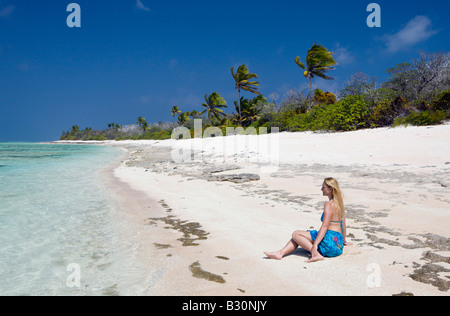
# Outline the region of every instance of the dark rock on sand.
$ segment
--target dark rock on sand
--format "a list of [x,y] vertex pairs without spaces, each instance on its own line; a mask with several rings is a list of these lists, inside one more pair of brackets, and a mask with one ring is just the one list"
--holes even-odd
[[260,176],[256,174],[242,173],[244,174],[237,174],[217,175],[209,175],[207,178],[208,181],[228,181],[236,183],[242,183],[254,181],[258,181],[260,180]]

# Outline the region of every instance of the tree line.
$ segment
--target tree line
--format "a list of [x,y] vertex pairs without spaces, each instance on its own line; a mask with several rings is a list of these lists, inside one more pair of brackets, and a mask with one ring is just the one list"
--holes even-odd
[[[308,80],[309,87],[302,90],[290,90],[280,103],[278,94],[269,95],[270,101],[258,91],[259,86],[258,75],[250,72],[246,65],[239,66],[236,70],[232,66],[231,73],[237,93],[237,99],[234,103],[235,112],[229,114],[223,109],[228,108],[227,102],[217,91],[204,96],[203,111],[182,112],[176,104],[170,110],[172,122],[150,124],[143,116],[138,117],[135,124],[124,126],[114,123],[108,123],[108,129],[96,131],[88,127],[83,130],[77,125],[62,133],[61,140],[153,139],[166,139],[171,137],[171,132],[174,127],[183,126],[193,129],[193,119],[203,118],[204,128],[215,126],[223,128],[229,127],[279,127],[281,131],[304,131],[308,130],[343,131],[407,124],[416,125],[426,125],[439,124],[450,117],[450,53],[443,52],[431,53],[422,52],[418,58],[410,62],[404,62],[386,70],[390,76],[386,82],[377,85],[377,80],[363,73],[355,73],[346,81],[345,86],[337,95],[317,89],[313,90],[312,80],[317,77],[326,80],[334,80],[327,72],[335,69],[337,64],[331,52],[321,45],[315,43],[308,51],[304,62],[297,56],[294,61],[303,72],[303,76]],[[241,94],[245,91],[251,93],[254,98],[246,98]]]

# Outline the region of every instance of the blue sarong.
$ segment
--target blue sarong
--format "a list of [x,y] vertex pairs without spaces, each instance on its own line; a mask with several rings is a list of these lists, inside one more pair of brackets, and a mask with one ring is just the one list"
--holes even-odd
[[[337,257],[342,255],[344,247],[344,239],[342,234],[338,232],[329,230],[321,242],[318,246],[318,251],[322,256],[327,257]],[[311,235],[313,242],[316,240],[318,233],[317,229],[312,231],[309,231]]]

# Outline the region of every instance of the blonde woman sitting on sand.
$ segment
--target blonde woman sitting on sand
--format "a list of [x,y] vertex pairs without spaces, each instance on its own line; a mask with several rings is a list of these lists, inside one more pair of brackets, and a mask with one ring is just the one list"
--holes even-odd
[[346,242],[345,238],[346,234],[346,229],[345,210],[341,192],[338,181],[332,178],[328,178],[323,181],[322,189],[323,195],[328,197],[330,201],[325,204],[324,211],[321,219],[322,225],[319,231],[297,231],[293,233],[292,238],[282,250],[275,252],[263,252],[270,258],[280,260],[286,255],[294,251],[299,247],[311,252],[311,259],[306,262],[314,262],[324,260],[324,257],[335,257],[339,256],[343,253],[344,245],[349,246]]

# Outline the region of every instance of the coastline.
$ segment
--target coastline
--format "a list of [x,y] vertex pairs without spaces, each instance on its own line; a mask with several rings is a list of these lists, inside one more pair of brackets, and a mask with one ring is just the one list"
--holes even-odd
[[[151,267],[149,274],[150,284],[143,295],[248,295],[252,296],[305,295],[448,295],[449,257],[450,253],[448,229],[450,197],[448,177],[450,173],[450,125],[428,127],[389,128],[342,133],[321,134],[313,133],[282,133],[278,135],[248,136],[247,147],[241,135],[224,138],[183,140],[101,142],[106,145],[120,147],[128,151],[128,157],[111,172],[115,178],[117,196],[136,225],[139,241],[140,259]],[[294,230],[318,229],[324,201],[320,193],[321,180],[330,175],[340,180],[347,209],[348,239],[355,246],[347,247],[341,257],[307,265],[308,254],[301,249],[281,261],[266,260],[263,251],[277,250],[285,244]],[[260,142],[265,136],[272,145],[275,136],[279,152],[272,170],[263,168],[274,158],[251,147],[252,141]],[[180,152],[189,156],[193,159],[178,160]]]

